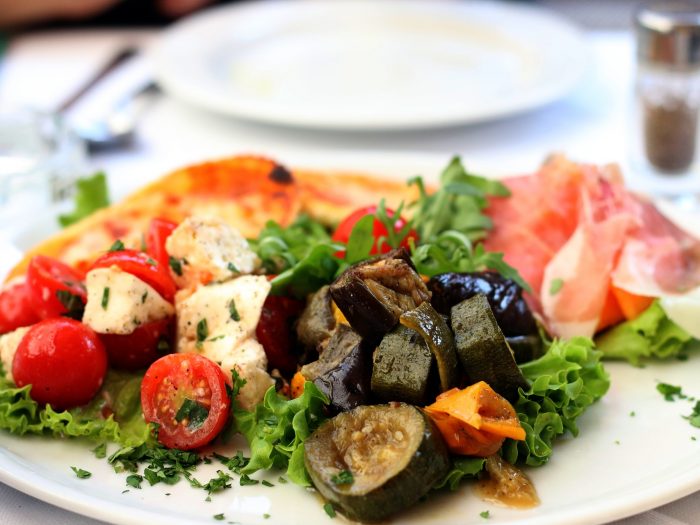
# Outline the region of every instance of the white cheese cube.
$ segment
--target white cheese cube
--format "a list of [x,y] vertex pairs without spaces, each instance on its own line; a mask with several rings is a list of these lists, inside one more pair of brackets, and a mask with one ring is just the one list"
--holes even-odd
[[263,398],[266,391],[274,384],[274,380],[267,372],[267,359],[264,349],[260,343],[253,339],[248,339],[238,347],[220,364],[227,376],[231,374],[231,370],[235,369],[246,382],[239,392],[236,398],[238,405],[247,410],[252,410]]
[[173,305],[167,301],[154,289],[149,285],[131,274],[122,270],[115,265],[108,268],[99,268],[89,271],[86,277],[87,301],[83,318],[84,323],[98,333],[121,334],[129,334],[143,324],[163,319],[173,315],[175,311]]
[[18,346],[30,327],[22,327],[0,336],[0,359],[2,363],[6,378],[11,381],[14,381],[12,373],[14,357]]
[[259,265],[259,258],[250,248],[246,239],[236,230],[219,218],[199,217],[188,217],[171,233],[166,242],[166,249],[174,264],[171,264],[171,272],[179,288],[195,287],[199,284],[206,284],[212,282],[223,282],[239,275],[252,273]]

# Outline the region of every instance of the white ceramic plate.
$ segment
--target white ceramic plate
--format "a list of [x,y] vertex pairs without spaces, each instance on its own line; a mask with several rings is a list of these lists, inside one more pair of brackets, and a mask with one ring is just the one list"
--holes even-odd
[[170,92],[185,101],[213,111],[275,124],[334,129],[409,129],[469,123],[505,116],[542,105],[564,95],[580,77],[586,63],[585,45],[576,27],[541,8],[493,1],[427,0],[352,0],[320,1],[308,0],[291,2],[274,1],[238,4],[212,9],[182,21],[166,32],[153,52],[158,81]]
[[[400,523],[454,525],[484,522],[478,513],[490,510],[490,524],[552,525],[601,523],[639,513],[700,489],[700,429],[693,428],[681,417],[690,413],[692,405],[687,401],[665,402],[656,390],[657,380],[683,386],[688,395],[700,398],[697,376],[700,355],[694,355],[688,362],[673,361],[636,368],[620,363],[607,364],[613,383],[608,395],[579,419],[580,437],[558,440],[550,464],[529,471],[543,503],[533,510],[519,511],[496,507],[478,500],[467,483],[458,493],[433,496],[395,519]],[[88,444],[33,437],[19,438],[0,432],[0,481],[48,502],[107,522],[168,524],[213,523],[214,514],[224,513],[227,521],[284,525],[329,525],[318,496],[294,485],[277,484],[278,472],[267,477],[277,486],[238,486],[213,496],[211,502],[205,502],[206,493],[192,488],[184,481],[174,487],[161,485],[125,492],[125,474],[115,474],[105,461],[94,458]],[[429,176],[437,174],[448,159],[442,156],[338,154],[335,164],[326,156],[279,158],[296,166],[360,169],[389,176],[405,177],[421,173]],[[52,231],[55,215],[49,214],[27,222],[25,230],[17,230],[14,239],[23,249]],[[205,481],[215,476],[216,464],[201,466],[195,476]],[[69,468],[73,465],[93,472],[91,479],[79,480]],[[232,453],[238,447],[234,444],[222,453]]]

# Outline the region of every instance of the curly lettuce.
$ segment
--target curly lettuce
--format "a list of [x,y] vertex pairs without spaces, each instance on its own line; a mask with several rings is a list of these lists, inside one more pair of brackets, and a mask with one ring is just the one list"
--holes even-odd
[[610,385],[609,377],[600,361],[602,353],[596,350],[593,342],[589,338],[577,337],[566,341],[557,340],[552,343],[545,355],[520,367],[531,386],[527,391],[519,390],[519,398],[514,405],[526,434],[525,441],[506,440],[502,449],[502,456],[511,463],[519,463],[531,466],[540,466],[548,461],[552,453],[552,446],[555,439],[569,431],[573,436],[579,435],[576,420],[587,408],[606,393]]
[[650,307],[634,319],[620,324],[606,332],[596,339],[597,346],[603,353],[605,359],[624,359],[634,365],[640,365],[645,359],[654,358],[663,359],[682,356],[693,338],[686,331],[668,318],[657,300]]

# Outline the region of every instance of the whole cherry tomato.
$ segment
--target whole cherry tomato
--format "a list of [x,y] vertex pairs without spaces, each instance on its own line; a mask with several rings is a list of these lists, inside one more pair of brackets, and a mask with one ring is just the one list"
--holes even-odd
[[11,284],[0,291],[0,334],[10,332],[20,327],[29,326],[41,320],[32,307],[31,300],[29,294],[29,289],[26,282],[20,282]]
[[161,357],[150,366],[143,379],[141,389],[141,400],[145,421],[159,424],[158,439],[165,447],[186,450],[198,448],[212,441],[225,426],[230,410],[230,399],[227,392],[227,380],[222,370],[217,364],[205,357],[197,354],[177,353]]
[[30,303],[36,314],[42,319],[63,315],[75,309],[82,309],[87,297],[81,273],[60,261],[41,255],[37,255],[30,261],[27,272],[27,284]]
[[141,325],[129,334],[98,334],[107,352],[110,366],[114,368],[133,371],[145,368],[162,356],[171,352],[171,346],[173,322],[172,318],[166,318]]
[[[367,215],[375,215],[377,211],[377,206],[367,206],[356,210],[346,217],[339,225],[333,235],[332,239],[346,244],[356,223],[363,217]],[[373,225],[373,236],[375,240],[371,250],[369,254],[379,254],[389,252],[392,248],[386,241],[388,235],[388,231],[386,227],[382,222],[375,218]],[[409,240],[412,239],[415,244],[418,240],[418,234],[414,229],[410,229],[400,242],[398,246],[410,248]],[[394,232],[400,232],[407,224],[403,217],[399,217],[394,224]],[[395,212],[387,207],[386,212],[389,217],[394,216]],[[377,244],[382,237],[384,239],[378,247]],[[345,252],[339,252],[338,256],[342,257]]]
[[172,302],[176,291],[176,287],[168,270],[168,266],[164,266],[154,259],[145,253],[134,250],[127,249],[105,253],[93,263],[91,269],[102,268],[108,268],[114,265],[138,278],[146,283],[156,290],[165,300]]
[[262,345],[266,353],[270,368],[276,368],[285,374],[292,374],[297,368],[297,358],[293,352],[293,337],[292,332],[294,320],[300,315],[304,307],[302,302],[288,297],[280,296],[267,296],[262,309],[260,319],[256,328],[256,335],[258,340]]
[[94,397],[102,385],[107,369],[107,356],[103,345],[94,331],[80,322],[71,319],[58,317],[44,320],[31,327],[20,342],[13,360],[12,373],[17,386],[32,385],[31,396],[36,402],[49,404],[55,409],[67,409],[86,404]]
[[175,222],[160,218],[156,218],[151,221],[146,238],[147,253],[165,268],[169,268],[169,256],[165,247],[166,240],[178,225]]

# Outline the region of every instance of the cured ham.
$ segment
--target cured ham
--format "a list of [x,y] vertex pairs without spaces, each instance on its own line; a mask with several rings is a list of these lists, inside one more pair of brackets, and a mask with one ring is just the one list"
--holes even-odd
[[495,227],[485,242],[487,250],[503,252],[506,261],[517,269],[533,290],[527,297],[531,306],[542,315],[550,330],[559,337],[591,336],[599,329],[639,313],[639,306],[649,305],[650,298],[684,294],[700,286],[700,241],[683,231],[667,219],[649,202],[626,190],[618,169],[573,163],[560,155],[549,159],[537,173],[504,181],[511,191],[511,198],[493,198],[488,211]]

